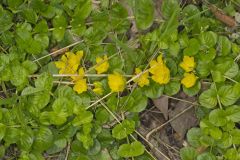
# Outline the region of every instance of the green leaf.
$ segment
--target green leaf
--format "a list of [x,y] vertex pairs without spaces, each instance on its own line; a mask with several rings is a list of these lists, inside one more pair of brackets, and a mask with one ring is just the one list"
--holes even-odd
[[203,134],[200,128],[192,128],[188,131],[187,135],[187,139],[191,146],[192,145],[194,147],[200,147],[201,145],[200,138]]
[[52,146],[47,151],[48,154],[54,154],[61,151],[65,148],[67,144],[67,140],[64,138],[59,138],[55,140],[54,141],[54,142]]
[[78,133],[77,135],[77,139],[82,142],[85,149],[89,149],[92,145],[93,147],[93,138],[88,134],[84,134]]
[[203,45],[204,45],[210,48],[210,47],[214,47],[217,42],[217,34],[211,31],[207,31],[209,32],[204,32],[200,34],[199,38],[202,44]]
[[169,83],[164,86],[164,93],[170,96],[177,94],[179,92],[181,84],[177,81],[170,81]]
[[40,88],[45,90],[47,91],[51,91],[53,84],[53,78],[49,73],[45,72],[43,73],[39,76],[35,82],[35,84],[36,88]]
[[89,123],[93,120],[93,116],[92,112],[88,111],[83,111],[79,113],[75,118],[72,123],[74,127],[75,126],[79,126],[83,124]]
[[47,10],[47,6],[49,6],[43,2],[45,1],[37,0],[31,0],[30,3],[30,7],[32,8],[37,12],[45,12],[43,11]]
[[40,42],[42,50],[43,49],[47,49],[49,45],[49,38],[47,34],[42,34],[44,33],[40,34],[36,34],[34,37],[34,40],[38,41],[39,42]]
[[164,86],[162,86],[152,81],[151,80],[149,86],[145,86],[142,88],[145,95],[150,98],[157,98],[161,96],[163,92],[164,88]]
[[3,117],[3,112],[1,107],[0,109],[0,121],[1,121]]
[[[185,19],[186,17],[186,20],[188,19],[190,22],[193,23],[198,21],[200,17],[200,13],[199,15],[200,12],[197,6],[190,4],[183,8],[183,11],[182,12]],[[191,19],[189,19],[187,18],[190,18],[191,16]]]
[[72,10],[73,9],[78,5],[79,1],[80,0],[65,0],[64,2],[64,6],[65,6]]
[[56,15],[53,19],[52,21],[53,27],[58,28],[66,28],[67,26],[67,21],[65,16],[63,15]]
[[222,137],[222,133],[221,129],[217,128],[218,127],[214,127],[209,129],[210,136],[214,138],[215,139],[219,139],[219,141]]
[[59,113],[65,113],[67,115],[72,115],[73,111],[73,107],[74,103],[66,97],[61,97],[63,98],[57,98],[54,102],[52,106],[54,112]]
[[180,150],[180,154],[181,160],[193,160],[197,157],[197,153],[195,149],[191,147],[185,147]]
[[85,1],[81,1],[75,9],[74,12],[73,16],[76,18],[78,18],[78,20],[83,20],[87,18],[90,14],[92,10],[92,1],[90,0],[83,0]]
[[30,111],[31,113],[31,107],[37,107],[39,110],[44,108],[45,107],[46,107],[50,100],[50,93],[48,92],[42,92],[38,93],[29,98]]
[[5,10],[4,10],[2,6],[0,6],[0,27],[1,29],[0,34],[10,29],[13,24],[12,21],[13,16],[9,11]]
[[214,146],[215,144],[215,139],[210,136],[204,134],[204,135],[200,137],[200,141],[203,146]]
[[28,71],[26,69],[19,65],[14,65],[12,66],[11,67],[11,71],[13,75],[11,79],[11,83],[15,86],[21,88],[23,88],[28,82]]
[[176,43],[170,44],[169,49],[170,54],[175,57],[177,57],[180,50],[180,44],[178,42],[174,42]]
[[134,132],[135,128],[135,122],[131,120],[125,120],[120,124],[118,124],[113,128],[112,133],[113,137],[117,139],[121,139],[125,138],[130,134]]
[[198,61],[196,69],[198,74],[202,77],[207,77],[210,73],[213,66],[214,65],[213,62]]
[[53,135],[51,130],[46,127],[41,126],[37,131],[35,137],[33,145],[33,149],[36,151],[41,152],[46,150],[52,145],[53,141]]
[[223,85],[225,86],[221,86],[218,90],[218,94],[221,102],[224,106],[228,106],[233,104],[238,100],[239,96],[240,95],[235,93],[237,92],[234,92],[234,87],[229,85]]
[[223,36],[219,36],[218,43],[218,47],[220,55],[225,56],[229,54],[231,50],[231,42],[227,37]]
[[163,1],[162,8],[161,6],[162,15],[165,17],[163,18],[170,19],[172,15],[174,12],[175,11],[177,10],[177,13],[180,9],[180,8],[177,0],[170,0],[166,1]]
[[224,131],[220,140],[219,139],[217,146],[221,148],[229,148],[232,144],[232,139],[231,135],[228,134],[230,133],[225,132]]
[[34,32],[37,33],[47,33],[48,31],[48,26],[46,20],[42,19],[44,20],[42,20],[36,24],[35,29],[34,27]]
[[113,5],[112,4],[112,8],[109,14],[110,16],[111,14],[110,20],[111,18],[111,26],[113,29],[114,30],[118,33],[123,33],[127,31],[129,29],[130,23],[128,19],[128,11],[120,4],[122,3],[117,3]]
[[211,111],[209,115],[209,121],[216,126],[223,126],[227,123],[226,114],[224,110],[220,109],[216,109],[212,111]]
[[207,108],[214,108],[217,104],[217,94],[216,90],[211,88],[212,89],[209,89],[203,92],[199,97],[199,101],[201,105]]
[[13,46],[14,44],[14,42],[13,37],[14,37],[13,33],[9,31],[7,31],[3,32],[0,36],[0,39],[4,45],[9,46]]
[[235,105],[228,107],[226,110],[226,114],[227,116],[226,117],[227,119],[232,121],[235,122],[240,122],[240,106]]
[[194,56],[195,55],[199,52],[200,46],[200,44],[198,40],[194,38],[190,39],[189,42],[188,47],[184,49],[184,55],[190,56]]
[[237,64],[236,64],[232,58],[226,57],[218,57],[216,60],[216,64],[214,68],[214,70],[219,71],[224,75],[230,78],[235,77],[238,73],[239,68]]
[[6,132],[6,126],[4,124],[0,123],[0,140],[2,140]]
[[17,9],[23,2],[23,0],[7,0],[7,2],[8,6],[12,9],[17,10]]
[[239,145],[240,143],[240,129],[235,129],[230,132],[230,133],[232,137],[232,143],[236,145]]
[[21,13],[26,21],[30,22],[28,23],[36,24],[36,23],[38,19],[38,17],[35,11],[31,8],[25,8]]
[[5,154],[5,147],[4,146],[0,146],[0,158],[3,158]]
[[33,137],[33,133],[31,129],[26,129],[28,130],[21,130],[19,134],[19,142],[17,142],[18,145],[20,149],[24,150],[25,151],[29,151],[32,145],[34,140]]
[[72,26],[71,31],[75,34],[79,35],[79,36],[83,35],[84,31],[85,33],[86,27],[85,23],[81,21],[77,18],[73,18],[71,22],[70,21],[71,24],[70,25]]
[[223,74],[219,71],[213,71],[211,72],[212,76],[214,82],[224,82],[225,80],[225,78]]
[[28,46],[29,47],[25,48],[28,53],[31,54],[40,54],[42,51],[42,47],[41,42],[35,40],[31,38],[28,42]]
[[42,112],[40,116],[40,120],[41,120],[44,125],[45,123],[49,125],[49,124],[60,125],[64,124],[67,121],[68,113],[63,110],[59,110],[61,111],[44,112]]
[[239,71],[239,67],[237,63],[235,62],[233,62],[231,66],[224,74],[225,76],[231,78],[235,77],[238,73]]
[[90,147],[87,153],[89,155],[98,155],[96,154],[100,153],[101,149],[101,143],[97,140],[99,139],[94,139],[94,143],[92,147],[91,145],[91,149]]
[[126,158],[131,157],[135,157],[143,154],[145,149],[145,147],[138,141],[134,141],[136,142],[132,142],[131,144],[124,144],[119,147],[118,152],[117,152],[119,156]]
[[212,65],[213,64],[212,59],[213,61],[216,56],[216,49],[215,48],[211,48],[200,52],[198,56],[199,56],[199,60],[206,63],[210,63]]
[[197,160],[217,160],[217,159],[212,153],[206,152],[207,153],[203,153],[197,156]]
[[224,155],[224,156],[226,159],[227,160],[236,160],[240,158],[239,156],[240,156],[238,152],[235,148],[232,148],[228,149]]
[[24,88],[21,94],[23,96],[29,95],[43,91],[43,88],[35,88],[30,86],[25,88]]
[[66,29],[61,27],[57,28],[56,27],[53,31],[53,37],[59,42],[63,40],[65,33]]
[[134,101],[133,106],[128,110],[131,112],[140,112],[144,110],[147,106],[148,100],[146,96],[144,95],[143,94],[141,90],[142,89],[137,88],[139,89],[136,89],[133,91],[131,96],[133,97]]
[[43,16],[50,19],[54,17],[56,13],[56,8],[51,5],[46,5],[44,10],[42,11],[41,12],[42,16]]
[[98,108],[95,114],[96,118],[97,121],[101,123],[99,124],[103,124],[106,123],[109,119],[110,118],[109,113],[105,110],[107,109]]
[[4,140],[6,143],[5,145],[7,146],[14,143],[18,143],[17,142],[19,139],[19,134],[20,130],[15,128],[6,128],[4,139]]
[[133,7],[134,15],[136,18],[136,23],[138,28],[143,30],[148,28],[152,25],[154,18],[154,8],[153,1],[151,0],[134,0],[134,5]]
[[37,71],[38,67],[36,63],[35,63],[31,61],[27,60],[23,62],[22,65],[28,72],[30,74],[32,74]]

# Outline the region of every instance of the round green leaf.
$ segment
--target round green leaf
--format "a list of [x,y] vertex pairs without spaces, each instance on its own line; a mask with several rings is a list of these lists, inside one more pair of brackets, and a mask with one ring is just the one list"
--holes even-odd
[[134,0],[134,4],[133,8],[135,17],[136,17],[136,23],[138,28],[143,30],[146,29],[152,25],[154,17],[154,8],[153,1],[151,0]]
[[213,47],[214,47],[214,46],[217,42],[217,34],[211,31],[207,31],[209,32],[204,32],[200,34],[199,38],[202,44],[203,45],[204,45],[210,48]]
[[195,149],[191,147],[186,147],[184,149],[183,147],[180,151],[180,154],[181,160],[192,160],[196,158],[197,157],[197,153]]
[[225,56],[229,54],[231,50],[231,42],[227,37],[223,36],[219,36],[218,43],[218,47],[220,54],[220,55]]
[[226,116],[226,112],[224,110],[220,109],[216,109],[212,111],[211,111],[209,115],[209,120],[213,125],[218,126],[224,126],[227,122]]
[[150,81],[150,82],[149,86],[145,86],[141,89],[143,90],[145,95],[150,98],[157,98],[161,96],[163,92],[164,88],[164,86],[162,86],[154,82]]
[[236,92],[234,92],[234,87],[229,85],[223,85],[225,86],[221,86],[218,91],[218,94],[221,102],[224,106],[228,106],[234,104],[238,99],[240,95],[236,94]]
[[169,83],[164,86],[164,93],[170,96],[177,94],[179,92],[181,85],[178,81],[170,81]]
[[135,128],[135,121],[131,120],[123,120],[121,124],[117,124],[113,129],[112,132],[112,136],[117,139],[121,139],[125,138],[130,134],[134,132]]
[[188,131],[187,135],[187,139],[190,144],[194,147],[198,147],[201,146],[200,138],[202,135],[203,134],[200,128],[192,128]]
[[216,160],[217,158],[211,153],[208,152],[200,154],[197,158],[197,160]]
[[33,145],[33,149],[36,151],[41,152],[48,149],[52,144],[53,142],[53,138],[52,131],[46,127],[40,127],[37,131],[35,137]]
[[140,142],[136,141],[130,144],[124,144],[119,147],[118,151],[118,155],[125,158],[131,157],[135,157],[143,154],[145,149],[145,148]]
[[205,91],[200,95],[199,100],[200,104],[205,107],[208,108],[214,108],[217,104],[217,94],[216,90],[212,89],[209,89]]

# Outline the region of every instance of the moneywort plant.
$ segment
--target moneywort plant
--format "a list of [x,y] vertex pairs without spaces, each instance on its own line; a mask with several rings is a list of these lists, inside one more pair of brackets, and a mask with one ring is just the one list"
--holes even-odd
[[[144,0],[114,1],[104,0],[99,1],[85,0],[2,0],[0,8],[0,79],[2,91],[0,93],[0,157],[5,159],[38,160],[54,158],[76,160],[104,160],[111,159],[118,160],[131,158],[137,160],[156,159],[148,150],[149,146],[144,146],[142,142],[150,143],[137,130],[139,123],[139,113],[145,110],[149,99],[157,98],[164,94],[170,97],[175,95],[181,90],[190,96],[199,96],[199,102],[196,106],[200,121],[199,128],[193,128],[186,134],[189,145],[180,151],[180,155],[183,160],[202,159],[239,159],[240,130],[239,132],[240,110],[238,104],[240,93],[240,75],[238,62],[239,56],[239,39],[235,39],[227,34],[223,24],[215,18],[208,8],[208,3],[201,6],[194,5],[180,6],[177,0],[162,1],[161,10],[161,17],[155,13],[156,8],[153,0]],[[233,15],[235,5],[225,9]],[[223,3],[217,4],[224,8]]]

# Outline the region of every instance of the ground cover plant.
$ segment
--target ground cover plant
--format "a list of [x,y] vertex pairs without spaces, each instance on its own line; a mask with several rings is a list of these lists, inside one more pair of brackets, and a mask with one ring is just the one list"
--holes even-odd
[[[164,95],[170,98],[184,101],[194,107],[200,124],[188,130],[186,137],[186,144],[178,151],[178,158],[184,160],[236,160],[240,159],[240,108],[239,104],[240,92],[240,76],[239,67],[240,49],[239,16],[240,0],[229,0],[223,1],[213,0],[188,3],[184,1],[172,0],[159,1],[155,0],[41,0],[1,0],[0,11],[0,80],[1,84],[0,99],[0,158],[5,159],[36,160],[48,159],[81,160],[121,160],[125,159],[140,160],[158,159],[151,149],[155,148],[165,159],[171,159],[150,142],[149,138],[163,126],[154,129],[146,135],[142,135],[137,128],[142,124],[140,114],[149,108],[151,101]],[[175,97],[180,91],[190,97],[197,97],[197,102],[182,100]]]

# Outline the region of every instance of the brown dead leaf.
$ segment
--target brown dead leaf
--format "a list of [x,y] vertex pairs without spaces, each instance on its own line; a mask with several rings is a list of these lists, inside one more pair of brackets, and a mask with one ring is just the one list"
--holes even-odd
[[154,105],[163,113],[165,119],[167,120],[168,118],[168,97],[165,97],[161,96],[160,98],[156,99],[153,100]]
[[[197,125],[198,124],[198,120],[195,114],[195,110],[194,107],[193,107],[174,120],[170,122],[171,125],[174,130],[175,130],[179,137],[179,140],[183,140],[186,133],[189,129]],[[188,108],[189,108],[189,104],[180,101],[180,102],[177,103],[175,108],[169,112],[169,119],[173,118],[181,112]],[[188,100],[194,102],[193,98],[189,99],[189,98],[185,100]]]
[[[55,48],[52,48],[50,52],[52,52],[50,53],[57,52],[51,56],[53,57],[53,58],[58,56],[59,55],[60,55],[70,50],[68,49],[70,48],[63,49],[65,50],[61,50],[57,47],[53,47]],[[58,52],[58,50],[59,50],[59,51]]]
[[215,6],[210,4],[209,7],[210,11],[214,14],[216,18],[230,27],[236,27],[237,24],[234,18],[227,15],[221,10]]

